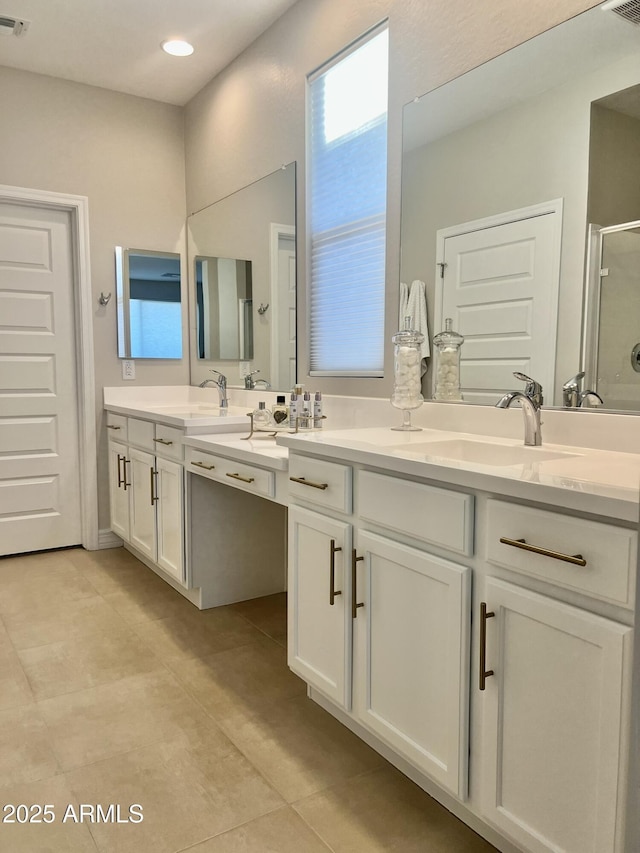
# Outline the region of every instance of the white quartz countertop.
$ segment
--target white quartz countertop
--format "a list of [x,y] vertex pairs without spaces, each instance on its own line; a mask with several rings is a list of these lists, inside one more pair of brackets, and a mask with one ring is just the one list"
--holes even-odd
[[623,453],[562,445],[545,444],[538,448],[525,448],[521,440],[491,438],[474,434],[427,429],[417,432],[403,432],[374,427],[364,429],[326,430],[300,435],[283,434],[277,437],[278,444],[298,452],[318,454],[331,459],[362,464],[397,473],[422,477],[454,485],[482,490],[497,495],[556,505],[572,510],[606,516],[628,522],[637,522],[640,481],[640,454]]
[[[183,444],[209,453],[275,470],[286,470],[288,466],[288,449],[275,443],[275,439],[270,435],[255,435],[250,439],[243,438],[239,433],[224,434],[188,436],[183,439]],[[249,422],[245,416],[245,425]]]
[[201,432],[224,431],[228,432],[230,427],[238,429],[244,428],[248,430],[249,424],[246,407],[235,407],[231,406],[221,410],[218,406],[187,401],[183,403],[164,404],[160,403],[105,403],[105,409],[112,412],[130,417],[145,419],[185,429],[188,432]]

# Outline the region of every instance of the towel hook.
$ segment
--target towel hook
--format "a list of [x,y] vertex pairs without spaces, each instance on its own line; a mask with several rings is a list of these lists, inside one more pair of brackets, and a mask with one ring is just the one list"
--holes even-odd
[[98,301],[101,306],[107,306],[111,298],[112,294],[111,292],[105,295],[104,292],[101,292]]

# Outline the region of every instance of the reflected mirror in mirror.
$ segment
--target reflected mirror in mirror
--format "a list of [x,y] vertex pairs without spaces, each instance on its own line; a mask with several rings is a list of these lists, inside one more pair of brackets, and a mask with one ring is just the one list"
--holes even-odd
[[202,359],[246,361],[253,359],[252,261],[211,257],[195,257],[196,304],[196,326],[198,357]]
[[[209,367],[226,374],[230,386],[245,387],[245,376],[254,373],[246,382],[277,390],[291,389],[296,379],[296,305],[295,162],[189,216],[187,233],[188,261],[195,283],[192,289],[194,311],[191,319],[190,342],[192,384],[197,384],[210,376]],[[219,288],[221,264],[228,274],[224,291]],[[249,281],[251,290],[243,290],[240,281]]]
[[180,254],[147,250],[115,248],[116,270],[118,352],[119,358],[162,359],[182,359],[182,316]]
[[[464,401],[492,404],[506,391],[518,388],[513,371],[525,373],[543,384],[545,405],[563,405],[563,385],[581,371],[586,371],[577,400],[588,391],[601,391],[605,408],[640,410],[640,374],[631,368],[633,341],[622,335],[609,335],[606,392],[598,373],[599,335],[615,315],[602,289],[600,229],[640,221],[640,29],[611,9],[596,7],[529,41],[407,105],[404,109],[401,256],[401,282],[425,281],[430,339],[444,328],[447,316],[465,339],[461,353],[461,390]],[[432,397],[433,372],[430,359],[424,392]],[[617,289],[612,298],[628,304],[629,287]],[[612,378],[627,385],[620,393],[612,391]],[[598,404],[595,396],[585,395],[584,406]]]

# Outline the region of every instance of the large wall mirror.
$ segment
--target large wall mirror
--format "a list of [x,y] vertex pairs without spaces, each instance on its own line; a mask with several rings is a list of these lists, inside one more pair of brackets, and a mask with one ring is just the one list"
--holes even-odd
[[[512,374],[516,369],[542,382],[546,405],[563,405],[563,384],[581,371],[586,372],[581,389],[598,391],[606,409],[640,411],[640,314],[640,28],[614,11],[595,7],[407,105],[404,110],[401,258],[401,282],[426,281],[430,337],[441,331],[448,316],[463,337],[461,376],[464,401],[493,404],[504,391],[519,386]],[[430,397],[433,370],[428,371],[424,391]]]
[[123,358],[162,359],[182,359],[182,297],[180,255],[175,253],[115,247],[116,277],[118,357]]
[[245,387],[244,376],[253,372],[252,382],[277,390],[288,390],[296,383],[296,256],[295,233],[295,163],[292,163],[188,217],[187,237],[189,269],[193,278],[190,329],[192,383],[196,384],[209,376],[209,367],[226,374],[230,385]]

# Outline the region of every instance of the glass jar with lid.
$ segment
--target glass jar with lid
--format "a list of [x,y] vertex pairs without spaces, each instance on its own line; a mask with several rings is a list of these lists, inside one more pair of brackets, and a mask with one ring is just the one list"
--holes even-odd
[[435,351],[435,386],[434,399],[441,401],[462,401],[460,382],[460,363],[461,347],[464,342],[464,337],[452,329],[452,318],[445,318],[445,330],[436,335],[433,340]]
[[404,328],[392,337],[394,348],[394,385],[391,400],[393,406],[403,411],[403,425],[391,428],[395,430],[416,431],[422,428],[411,425],[411,411],[420,407],[424,401],[421,391],[421,347],[424,341],[424,336],[421,332],[411,329],[411,317],[405,317]]

